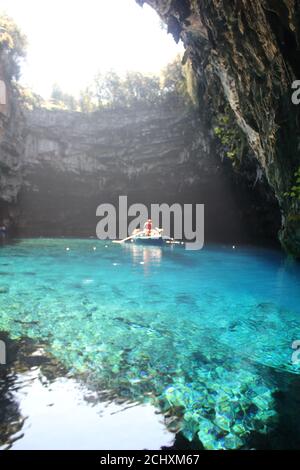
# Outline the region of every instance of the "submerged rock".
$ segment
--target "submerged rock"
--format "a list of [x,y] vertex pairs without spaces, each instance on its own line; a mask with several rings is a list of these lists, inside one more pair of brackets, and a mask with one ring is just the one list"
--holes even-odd
[[5,286],[0,286],[0,294],[4,294],[9,293],[9,287]]

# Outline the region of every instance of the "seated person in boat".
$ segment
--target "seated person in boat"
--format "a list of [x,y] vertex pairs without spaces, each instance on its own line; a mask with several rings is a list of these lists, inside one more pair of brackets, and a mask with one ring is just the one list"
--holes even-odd
[[149,219],[145,222],[144,227],[144,231],[145,235],[150,237],[152,232],[152,221],[153,220]]

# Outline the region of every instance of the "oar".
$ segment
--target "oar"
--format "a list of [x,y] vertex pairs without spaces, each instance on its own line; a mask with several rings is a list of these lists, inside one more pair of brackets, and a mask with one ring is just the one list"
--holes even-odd
[[113,244],[114,243],[120,244],[125,242],[133,238],[142,232],[138,232],[137,234],[133,235],[130,236],[122,240],[113,240]]

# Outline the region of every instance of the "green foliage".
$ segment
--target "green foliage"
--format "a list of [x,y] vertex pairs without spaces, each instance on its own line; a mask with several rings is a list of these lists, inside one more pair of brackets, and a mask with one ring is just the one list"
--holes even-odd
[[[172,97],[179,98],[186,103],[190,103],[190,98],[188,88],[187,71],[181,62],[179,54],[175,59],[175,60],[166,66],[161,75],[161,86],[163,95]],[[190,74],[188,76],[190,79]]]
[[236,125],[231,115],[229,110],[226,110],[226,114],[221,114],[217,117],[215,121],[216,125],[213,129],[215,134],[218,138],[224,149],[225,156],[231,160],[233,166],[238,166],[241,161],[243,153],[244,143],[244,138],[238,127]]
[[25,36],[21,33],[20,29],[16,26],[15,22],[5,14],[0,14],[0,56],[3,51],[7,52],[8,61],[7,68],[7,72],[10,77],[19,78],[19,59],[25,56],[26,40]]
[[22,104],[25,109],[29,110],[33,110],[34,108],[38,108],[43,106],[44,102],[43,98],[35,93],[30,89],[24,87],[19,84],[15,84],[16,87]]
[[25,107],[32,109],[39,106],[44,108],[74,111],[80,111],[86,113],[93,112],[100,109],[107,108],[128,108],[141,105],[146,106],[153,106],[164,102],[168,103],[181,102],[185,105],[190,105],[191,102],[187,92],[187,85],[182,65],[179,56],[175,61],[167,66],[163,71],[161,77],[154,75],[147,75],[137,72],[128,72],[125,77],[119,76],[116,72],[112,71],[97,74],[91,85],[81,91],[78,99],[71,95],[64,92],[58,84],[54,84],[52,90],[50,101],[44,101],[30,90],[20,87],[20,93],[22,96]]
[[155,76],[149,76],[136,72],[128,72],[124,81],[124,86],[127,106],[134,105],[138,103],[154,104],[160,101],[161,95],[160,85],[159,78]]
[[296,201],[300,201],[300,165],[296,171],[295,170],[294,176],[294,180],[292,185],[289,191],[286,192],[282,195],[285,197],[290,198],[296,202]]
[[[89,112],[104,108],[128,108],[132,106],[143,105],[155,105],[164,102],[179,101],[187,105],[191,103],[187,90],[187,84],[184,70],[179,56],[161,72],[161,76],[152,75],[148,75],[132,71],[127,73],[125,77],[121,77],[114,71],[110,71],[104,74],[98,73],[93,82],[89,87],[81,91],[78,106],[79,110],[83,112]],[[60,101],[65,101],[60,96]]]
[[93,86],[96,100],[97,100],[98,108],[105,106],[109,106],[114,107],[120,105],[120,106],[125,105],[125,93],[124,86],[120,78],[113,70],[105,74],[98,73],[95,78]]
[[58,84],[54,84],[53,87],[52,91],[51,96],[52,101],[55,107],[59,109],[64,109],[72,111],[76,111],[78,107],[78,105],[77,101],[75,97],[62,91]]
[[113,70],[105,74],[99,73],[96,77],[92,88],[94,88],[94,98],[96,99],[98,108],[107,107],[115,108],[120,107],[128,107],[140,104],[155,104],[160,100],[161,92],[159,78],[155,76],[144,75],[138,72],[128,72],[124,79],[117,75]]
[[92,90],[90,87],[87,87],[83,90],[81,90],[78,105],[80,111],[86,113],[94,112],[97,107],[94,101],[94,95]]

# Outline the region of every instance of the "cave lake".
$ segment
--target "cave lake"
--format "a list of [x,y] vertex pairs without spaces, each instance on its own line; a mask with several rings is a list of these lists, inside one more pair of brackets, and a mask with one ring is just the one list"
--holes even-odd
[[0,248],[0,326],[8,345],[7,356],[15,356],[6,366],[0,366],[0,396],[1,408],[0,445],[4,448],[43,448],[47,444],[59,449],[61,437],[66,448],[69,444],[81,448],[149,448],[172,447],[216,449],[235,449],[299,447],[300,432],[300,373],[294,341],[300,340],[300,266],[278,251],[260,248],[211,245],[200,251],[188,251],[181,247],[145,247],[132,244],[115,245],[108,241],[72,239],[40,239],[19,239]]

